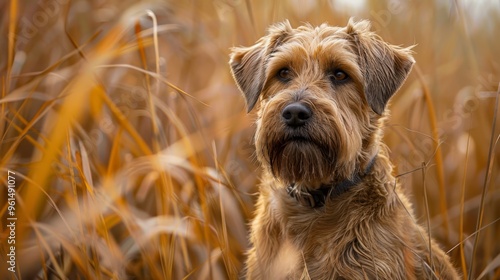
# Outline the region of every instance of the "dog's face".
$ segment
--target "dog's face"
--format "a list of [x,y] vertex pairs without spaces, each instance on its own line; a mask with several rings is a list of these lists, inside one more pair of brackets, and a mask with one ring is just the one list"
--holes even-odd
[[352,175],[360,158],[368,149],[379,129],[378,121],[383,114],[388,101],[405,80],[414,62],[409,50],[391,46],[369,31],[369,23],[365,21],[357,22],[350,21],[346,27],[332,27],[325,24],[318,27],[303,26],[293,30],[288,21],[271,26],[268,34],[251,47],[233,49],[230,63],[233,76],[245,96],[248,112],[257,105],[259,109],[255,141],[258,160],[277,178],[287,184],[304,182],[312,186],[347,178]]

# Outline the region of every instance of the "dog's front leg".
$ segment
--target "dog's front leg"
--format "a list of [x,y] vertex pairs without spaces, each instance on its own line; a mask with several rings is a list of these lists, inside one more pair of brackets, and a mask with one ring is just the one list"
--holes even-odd
[[280,248],[280,242],[283,238],[283,233],[278,222],[273,214],[272,203],[269,201],[270,199],[269,193],[261,188],[261,193],[258,200],[257,206],[256,215],[251,225],[251,230],[250,239],[252,246],[248,253],[248,257],[246,265],[246,279],[267,279],[273,274],[273,267],[276,261],[276,257]]

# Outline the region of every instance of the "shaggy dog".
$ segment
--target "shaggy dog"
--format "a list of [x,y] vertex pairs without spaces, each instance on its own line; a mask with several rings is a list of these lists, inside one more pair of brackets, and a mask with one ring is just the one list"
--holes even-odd
[[250,47],[232,49],[230,64],[235,81],[245,96],[248,112],[257,106],[258,114],[255,141],[257,157],[263,168],[263,175],[255,218],[251,226],[251,246],[246,264],[246,278],[254,279],[459,279],[457,274],[446,255],[414,219],[410,202],[403,194],[395,176],[385,146],[381,143],[383,122],[387,114],[386,105],[407,77],[414,63],[410,50],[388,44],[372,32],[368,21],[355,22],[350,20],[346,27],[332,27],[325,24],[315,27],[308,25],[293,29],[287,21],[271,26],[269,34]]

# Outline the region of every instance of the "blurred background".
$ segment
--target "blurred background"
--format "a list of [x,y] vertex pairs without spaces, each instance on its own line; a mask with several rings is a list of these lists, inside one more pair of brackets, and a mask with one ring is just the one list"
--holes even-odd
[[[228,65],[230,47],[248,46],[264,35],[269,24],[288,19],[296,27],[306,22],[344,26],[350,17],[371,20],[373,30],[390,43],[403,46],[414,45],[416,64],[406,83],[391,102],[391,117],[386,126],[385,138],[400,181],[413,202],[417,219],[442,245],[466,279],[500,279],[500,200],[498,103],[500,76],[500,1],[452,1],[354,0],[307,1],[227,0],[145,1],[117,0],[8,0],[0,2],[1,19],[0,60],[1,89],[0,110],[0,172],[2,183],[0,194],[0,279],[236,279],[241,271],[248,242],[248,223],[252,216],[260,171],[254,155],[253,138],[255,113],[246,114],[244,101],[231,77]],[[8,271],[11,266],[11,239],[15,241],[15,272]],[[15,218],[15,229],[6,226]]]

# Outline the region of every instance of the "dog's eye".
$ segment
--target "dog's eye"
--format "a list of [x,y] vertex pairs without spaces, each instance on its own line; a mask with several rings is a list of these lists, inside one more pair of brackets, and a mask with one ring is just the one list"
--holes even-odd
[[337,82],[344,81],[350,77],[343,71],[341,70],[334,70],[330,78],[332,81],[333,82]]
[[290,80],[291,78],[291,72],[288,68],[284,68],[280,70],[279,69],[278,75],[277,75],[280,80],[285,82]]

